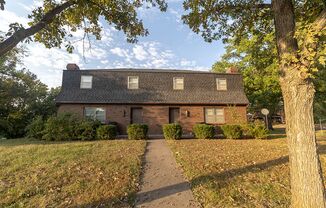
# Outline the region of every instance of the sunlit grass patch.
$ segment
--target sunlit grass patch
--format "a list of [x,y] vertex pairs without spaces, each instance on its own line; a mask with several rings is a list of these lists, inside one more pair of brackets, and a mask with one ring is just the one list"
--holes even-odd
[[[288,151],[286,139],[256,140],[229,140],[225,139],[207,140],[194,140],[168,141],[169,145],[174,153],[178,162],[182,167],[187,178],[191,184],[193,193],[199,202],[205,207],[290,207],[290,189],[288,159]],[[324,168],[326,168],[326,159],[325,155],[326,149],[326,141],[320,141],[319,147],[321,155],[321,161]]]
[[133,202],[133,198],[138,187],[139,178],[141,163],[141,157],[144,153],[145,141],[129,141],[125,140],[113,141],[71,142],[47,142],[23,139],[16,140],[0,140],[0,207],[65,207],[88,206],[127,207]]

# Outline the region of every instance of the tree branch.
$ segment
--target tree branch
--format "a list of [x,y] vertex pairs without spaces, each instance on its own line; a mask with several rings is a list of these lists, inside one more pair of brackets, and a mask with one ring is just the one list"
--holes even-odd
[[43,18],[36,24],[27,29],[23,28],[20,29],[15,32],[8,38],[2,42],[0,44],[0,57],[2,56],[15,47],[18,43],[22,41],[26,38],[35,34],[44,28],[53,21],[55,17],[66,9],[75,4],[75,1],[68,1],[54,8],[45,14]]
[[248,5],[247,4],[241,5],[227,5],[219,7],[216,7],[212,10],[215,10],[215,12],[219,12],[221,10],[232,10],[247,9],[251,10],[264,9],[271,9],[272,5],[267,3],[260,3],[262,4]]
[[[302,49],[300,53],[300,60],[303,65],[308,68],[315,62],[310,60],[314,60],[318,53],[312,53],[312,51],[317,52],[318,48],[319,41],[317,41],[320,36],[320,32],[324,30],[326,26],[326,9],[324,9],[319,15],[316,19],[309,27],[309,32],[306,32],[303,37],[304,41],[302,45]],[[315,41],[310,41],[313,39]]]
[[319,32],[323,30],[326,26],[326,10],[325,8],[312,24],[312,28],[313,27],[315,31]]

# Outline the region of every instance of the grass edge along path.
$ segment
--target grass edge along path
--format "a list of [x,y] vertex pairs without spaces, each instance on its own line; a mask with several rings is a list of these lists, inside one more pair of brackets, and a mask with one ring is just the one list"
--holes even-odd
[[[229,140],[225,139],[205,140],[198,140],[194,139],[174,141],[167,141],[178,163],[183,169],[186,176],[191,185],[192,190],[197,201],[204,207],[290,207],[290,191],[287,142],[285,138],[281,139],[259,140]],[[318,134],[318,144],[323,171],[326,167],[326,136],[322,137]],[[326,176],[324,170],[324,177]]]

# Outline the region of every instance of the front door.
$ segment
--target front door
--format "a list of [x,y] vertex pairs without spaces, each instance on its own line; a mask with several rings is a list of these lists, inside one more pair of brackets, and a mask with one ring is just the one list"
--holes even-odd
[[179,122],[180,110],[179,108],[169,108],[169,123],[177,123]]
[[131,123],[134,124],[139,124],[143,123],[142,108],[131,108]]

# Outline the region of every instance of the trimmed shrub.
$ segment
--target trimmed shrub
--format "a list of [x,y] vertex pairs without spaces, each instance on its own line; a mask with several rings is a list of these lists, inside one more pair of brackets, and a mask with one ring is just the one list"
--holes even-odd
[[243,133],[242,129],[240,125],[222,125],[221,128],[223,132],[223,135],[228,139],[240,139],[242,137]]
[[79,121],[79,122],[75,129],[75,133],[74,138],[81,140],[95,140],[96,138],[96,132],[97,126],[98,126],[96,121],[88,120],[81,120],[83,121]]
[[214,138],[215,134],[215,129],[213,125],[203,124],[197,124],[193,127],[193,131],[194,133],[196,138],[199,139],[210,139]]
[[257,139],[266,139],[268,136],[269,132],[267,128],[266,128],[264,123],[260,122],[254,122],[256,123],[248,124],[248,135],[249,135],[254,138]]
[[26,136],[29,138],[42,139],[42,137],[44,134],[44,129],[45,125],[43,120],[41,116],[38,116],[34,118],[31,123],[27,126],[25,130],[26,130]]
[[97,139],[106,140],[110,140],[115,139],[115,138],[117,134],[117,126],[115,125],[103,125],[96,129],[97,136]]
[[61,114],[59,115],[50,117],[45,124],[43,139],[50,141],[59,141],[70,140],[77,137],[76,136],[75,130],[78,125],[79,125],[79,121],[76,117],[71,114]]
[[137,140],[143,139],[147,139],[148,126],[145,124],[129,124],[127,130],[128,135],[128,139]]
[[163,131],[164,137],[165,139],[169,139],[176,140],[181,138],[182,134],[182,129],[181,125],[177,124],[167,124],[163,125]]

